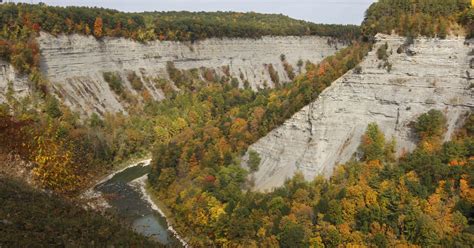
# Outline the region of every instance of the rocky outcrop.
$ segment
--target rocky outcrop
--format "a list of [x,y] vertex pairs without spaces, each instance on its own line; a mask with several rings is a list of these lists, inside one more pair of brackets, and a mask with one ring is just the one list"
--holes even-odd
[[27,77],[25,76],[18,75],[15,71],[12,65],[4,61],[0,60],[0,103],[7,102],[9,97],[14,97],[18,99],[28,96],[31,92],[31,88]]
[[[288,76],[279,55],[284,54],[288,63],[297,71],[297,62],[301,60],[315,63],[336,52],[337,46],[328,44],[328,39],[314,36],[302,37],[264,37],[260,39],[209,39],[193,43],[161,41],[150,42],[145,44],[122,38],[105,38],[99,41],[91,36],[72,35],[55,37],[46,33],[42,33],[38,40],[41,50],[41,69],[50,81],[55,94],[61,98],[64,103],[76,110],[83,113],[127,112],[127,104],[123,98],[112,91],[103,76],[104,71],[118,73],[123,80],[124,90],[135,99],[142,99],[145,91],[147,96],[157,100],[164,99],[164,94],[156,82],[160,81],[149,79],[168,79],[167,63],[172,61],[176,68],[184,70],[196,68],[211,68],[216,75],[236,78],[241,86],[247,79],[252,88],[256,89],[264,85],[273,86],[269,72],[270,63],[282,82],[289,81]],[[130,73],[135,73],[142,81],[145,89],[141,92],[134,90],[127,78]],[[0,88],[6,86],[8,82],[0,78]]]
[[[470,67],[473,46],[462,38],[434,39],[418,39],[403,52],[404,37],[378,35],[375,47],[360,65],[361,70],[351,71],[336,81],[320,95],[316,101],[305,107],[282,125],[254,144],[248,149],[258,152],[261,158],[259,170],[251,175],[254,181],[256,190],[270,190],[283,184],[286,179],[293,176],[295,172],[301,171],[307,180],[311,180],[318,175],[330,176],[335,166],[350,159],[357,150],[362,136],[368,124],[374,122],[378,124],[388,138],[392,137],[396,140],[398,152],[413,150],[416,141],[409,126],[421,114],[433,109],[441,110],[448,117],[448,131],[445,139],[450,138],[456,126],[460,124],[468,111],[472,111],[474,106],[472,78],[474,71]],[[384,62],[377,58],[376,49],[386,43],[388,47],[389,61],[392,70],[383,67]]]

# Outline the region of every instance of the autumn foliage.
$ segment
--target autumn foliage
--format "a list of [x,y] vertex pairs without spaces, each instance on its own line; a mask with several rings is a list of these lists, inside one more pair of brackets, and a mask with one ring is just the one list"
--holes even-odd
[[103,29],[103,21],[101,17],[97,17],[95,20],[94,25],[94,36],[98,38],[102,37]]

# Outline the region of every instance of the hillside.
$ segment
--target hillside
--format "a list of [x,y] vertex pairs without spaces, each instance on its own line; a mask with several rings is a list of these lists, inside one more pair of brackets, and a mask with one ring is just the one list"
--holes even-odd
[[35,190],[24,184],[0,175],[0,200],[2,204],[0,211],[0,244],[5,247],[58,246],[72,246],[76,247],[95,246],[106,247],[104,246],[160,247],[160,245],[138,235],[116,220],[112,220],[92,211],[86,211],[75,203],[60,199],[54,195]]

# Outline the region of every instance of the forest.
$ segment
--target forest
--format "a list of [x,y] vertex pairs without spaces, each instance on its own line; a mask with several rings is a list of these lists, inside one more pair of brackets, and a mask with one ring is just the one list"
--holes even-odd
[[463,34],[464,30],[459,24],[467,26],[467,32],[472,28],[472,12],[470,0],[379,0],[378,2],[371,5],[366,12],[365,18],[362,24],[362,31],[366,37],[370,37],[378,33],[383,33],[390,34],[394,32],[400,35],[410,37],[423,36],[444,38],[451,33],[454,34]]
[[[270,194],[239,190],[245,183],[247,172],[234,164],[215,169],[195,168],[191,159],[189,173],[194,174],[191,182],[179,178],[176,183],[168,177],[175,174],[164,168],[159,176],[159,185],[156,189],[161,197],[168,197],[168,204],[173,210],[177,224],[195,246],[205,247],[210,245],[252,247],[339,247],[343,244],[347,246],[396,247],[420,246],[467,247],[474,242],[474,235],[472,231],[474,194],[473,190],[474,162],[474,115],[468,116],[464,128],[458,131],[453,141],[442,143],[442,137],[445,131],[446,119],[441,112],[433,110],[419,117],[413,128],[419,139],[418,147],[411,153],[404,154],[399,160],[394,153],[394,141],[386,139],[375,123],[369,125],[360,145],[362,160],[353,160],[336,168],[334,174],[330,180],[319,177],[308,183],[300,173]],[[161,161],[168,164],[182,160],[172,154],[164,154],[158,149],[160,159],[169,155],[169,160]],[[206,170],[208,174],[199,175],[199,170]]]

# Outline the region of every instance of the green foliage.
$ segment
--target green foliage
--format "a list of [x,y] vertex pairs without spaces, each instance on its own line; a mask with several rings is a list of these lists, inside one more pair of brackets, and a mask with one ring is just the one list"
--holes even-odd
[[[28,25],[38,30],[42,30],[56,35],[62,33],[70,34],[75,33],[102,36],[94,30],[100,16],[103,36],[127,37],[143,41],[158,39],[190,41],[214,37],[250,37],[255,38],[267,35],[283,36],[294,35],[300,36],[305,35],[316,35],[333,37],[347,40],[351,40],[359,34],[359,27],[352,25],[332,25],[316,24],[293,19],[283,15],[250,13],[226,12],[161,12],[127,13],[114,10],[99,8],[73,7],[55,7],[42,4],[35,5],[25,4],[2,4],[0,9],[1,23],[5,25],[14,24]],[[22,19],[28,16],[27,20]]]
[[307,238],[305,236],[304,228],[298,224],[290,222],[284,226],[279,238],[280,243],[280,247],[284,248],[303,247],[309,247],[309,243]]
[[362,143],[360,147],[363,154],[363,159],[367,161],[374,160],[383,160],[385,157],[385,138],[383,133],[379,129],[377,124],[371,122],[368,127],[362,139]]
[[104,127],[105,123],[104,122],[99,116],[100,115],[96,115],[98,114],[94,112],[91,116],[90,119],[89,124],[92,128],[103,127]]
[[363,22],[362,27],[363,33],[368,36],[372,36],[378,33],[392,34],[392,31],[408,37],[414,37],[421,35],[431,37],[437,36],[441,38],[445,38],[449,32],[457,33],[457,22],[460,21],[467,27],[472,26],[472,19],[469,14],[464,14],[464,18],[460,20],[457,17],[462,14],[471,12],[469,0],[381,0],[372,4],[366,12],[366,16]]
[[131,72],[129,72],[127,76],[128,81],[130,82],[132,87],[134,90],[139,91],[143,90],[143,83],[140,77],[133,71]]
[[63,115],[62,114],[58,100],[53,96],[47,97],[45,109],[47,114],[52,118],[58,118]]
[[258,153],[252,150],[250,150],[249,153],[249,158],[248,165],[250,169],[251,172],[257,171],[259,166],[261,162],[261,159]]
[[120,75],[116,72],[104,72],[103,74],[104,80],[108,83],[110,88],[118,95],[122,95],[124,93],[123,82],[123,81]]
[[461,24],[463,24],[466,28],[467,34],[467,38],[473,38],[474,36],[474,8],[470,8],[469,10],[465,11],[464,12],[461,16],[460,19]]
[[20,183],[0,176],[0,200],[2,204],[0,211],[1,220],[0,237],[0,242],[3,246],[12,247],[55,246],[89,247],[93,246],[160,247],[160,244],[155,243],[133,232],[123,223],[114,218],[104,217],[93,211],[84,210],[79,203],[64,200],[57,196],[32,190],[29,186]]
[[377,58],[380,60],[387,60],[388,56],[387,52],[388,46],[388,45],[386,42],[384,45],[380,46],[377,50]]
[[438,110],[431,110],[427,113],[423,114],[419,116],[415,125],[414,124],[414,129],[421,139],[437,137],[441,137],[445,131],[446,125],[446,119],[442,112]]
[[268,70],[270,77],[271,81],[274,83],[275,87],[279,87],[280,85],[280,79],[277,71],[274,69],[273,64],[269,64],[268,66]]

